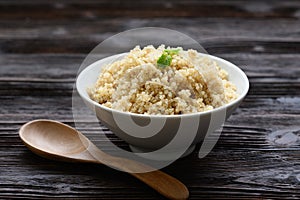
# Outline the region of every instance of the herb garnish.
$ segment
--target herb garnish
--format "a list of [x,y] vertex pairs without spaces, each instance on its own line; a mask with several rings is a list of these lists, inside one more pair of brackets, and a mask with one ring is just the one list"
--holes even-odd
[[172,60],[172,56],[176,54],[181,50],[179,49],[165,49],[162,54],[157,61],[157,65],[162,68],[164,68],[171,65]]

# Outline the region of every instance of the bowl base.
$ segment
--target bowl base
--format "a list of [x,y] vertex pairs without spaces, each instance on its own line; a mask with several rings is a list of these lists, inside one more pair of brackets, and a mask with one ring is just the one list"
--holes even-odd
[[[160,154],[159,156],[155,155],[151,155],[149,152],[149,149],[145,149],[140,147],[129,145],[130,149],[135,153],[148,153],[150,154],[144,154],[143,157],[148,159],[155,160],[171,160],[169,159],[173,157],[179,152],[165,152]],[[192,153],[195,149],[196,145],[193,145],[189,147],[180,157],[181,158],[185,157]]]

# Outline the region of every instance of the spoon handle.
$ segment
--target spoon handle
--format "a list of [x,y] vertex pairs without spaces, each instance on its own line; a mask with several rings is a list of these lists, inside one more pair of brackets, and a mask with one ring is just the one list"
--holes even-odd
[[178,180],[161,171],[157,170],[155,171],[144,173],[131,173],[131,176],[132,175],[146,184],[164,196],[170,199],[187,199],[189,195],[189,192],[185,185]]
[[[96,162],[107,165],[120,170],[125,171],[143,182],[158,192],[162,195],[170,199],[187,199],[189,195],[189,192],[186,186],[181,182],[175,178],[161,171],[155,169],[149,166],[142,163],[124,158],[116,157],[107,154],[99,149],[91,142],[88,150],[91,154],[97,161]],[[133,173],[137,171],[149,171],[145,173]]]

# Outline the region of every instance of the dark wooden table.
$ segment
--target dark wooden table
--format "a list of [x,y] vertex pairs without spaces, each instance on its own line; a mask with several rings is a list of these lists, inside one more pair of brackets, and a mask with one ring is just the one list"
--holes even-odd
[[[160,0],[142,1],[78,1],[40,1],[30,0],[22,1],[12,0],[8,1],[0,0],[0,191],[0,199],[22,198],[31,199],[38,198],[127,199],[161,199],[162,197],[154,191],[130,176],[107,167],[88,164],[72,164],[55,162],[38,157],[25,148],[18,135],[18,128],[28,121],[41,118],[54,119],[74,126],[71,97],[77,71],[86,54],[104,39],[122,31],[138,27],[153,26],[164,27],[177,30],[187,34],[200,42],[211,54],[225,58],[241,67],[249,77],[251,86],[248,96],[237,110],[225,124],[221,138],[212,152],[206,158],[199,160],[195,151],[191,156],[177,161],[163,170],[185,183],[190,191],[190,199],[300,199],[300,32],[300,1],[199,1],[193,0],[183,1],[164,1]],[[97,140],[97,132],[91,126],[86,126],[81,129],[90,138]],[[107,130],[108,135],[117,143],[126,145]]]

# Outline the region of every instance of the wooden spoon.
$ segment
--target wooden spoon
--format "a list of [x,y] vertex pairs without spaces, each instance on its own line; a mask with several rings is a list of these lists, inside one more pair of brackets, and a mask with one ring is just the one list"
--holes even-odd
[[[82,162],[103,164],[128,172],[133,176],[145,183],[164,196],[170,199],[187,199],[189,195],[188,190],[185,185],[178,180],[161,171],[157,170],[153,171],[154,169],[144,164],[131,160],[119,157],[112,156],[100,150],[82,134],[73,128],[60,122],[49,120],[34,120],[22,126],[19,132],[20,137],[25,145],[33,152],[45,158],[62,161],[73,162]],[[130,173],[138,170],[141,171],[150,171],[152,172],[140,173]]]

